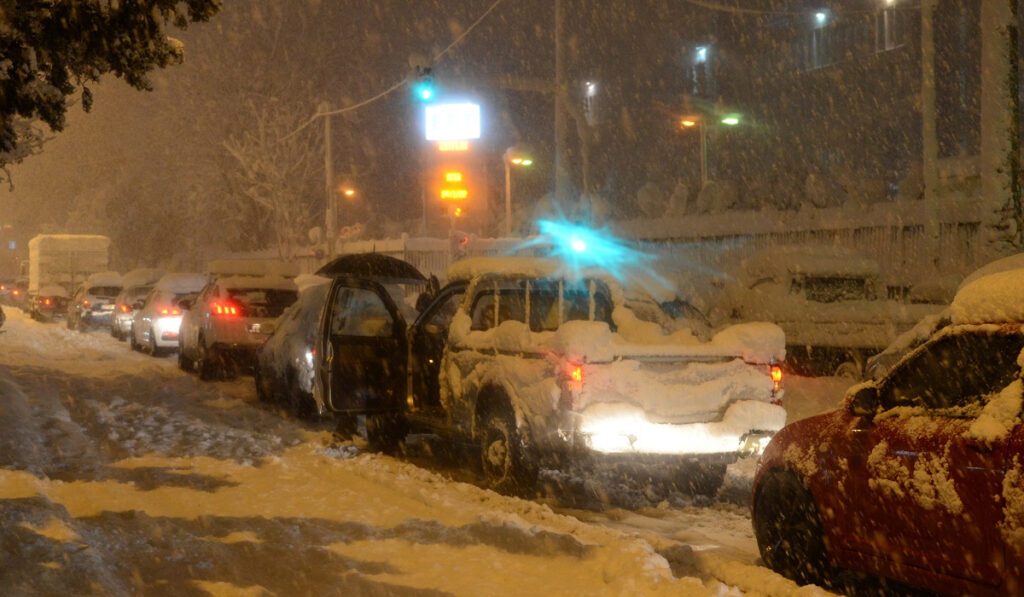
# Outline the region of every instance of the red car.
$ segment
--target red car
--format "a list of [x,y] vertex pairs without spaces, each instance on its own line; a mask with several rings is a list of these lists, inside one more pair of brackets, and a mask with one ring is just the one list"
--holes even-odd
[[[1008,278],[962,291],[953,304],[953,324],[935,333],[927,342],[908,354],[882,379],[861,384],[850,389],[842,409],[794,422],[775,435],[759,463],[752,495],[753,524],[763,562],[774,570],[797,581],[829,585],[844,570],[864,573],[942,595],[1024,595],[1024,425],[1021,421],[1024,384],[1021,380],[1024,342],[1024,274],[1016,273],[1017,283]],[[999,302],[1001,293],[1017,304]]]

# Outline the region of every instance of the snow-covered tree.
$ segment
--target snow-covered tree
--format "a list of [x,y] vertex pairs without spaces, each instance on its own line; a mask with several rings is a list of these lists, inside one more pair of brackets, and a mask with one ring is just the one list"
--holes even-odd
[[90,110],[93,98],[88,85],[108,73],[113,73],[137,89],[151,89],[148,72],[182,61],[183,44],[163,33],[170,24],[183,29],[191,22],[206,21],[219,10],[220,0],[135,0],[127,3],[108,0],[81,0],[70,2],[3,0],[0,4],[0,156],[0,167],[26,155],[22,143],[32,145],[39,137],[25,136],[26,129],[18,124],[18,119],[41,120],[56,132],[63,129],[69,97],[80,87],[83,109]]

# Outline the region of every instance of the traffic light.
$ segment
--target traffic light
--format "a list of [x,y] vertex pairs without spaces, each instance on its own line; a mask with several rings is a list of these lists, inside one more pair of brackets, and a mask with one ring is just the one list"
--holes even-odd
[[413,92],[416,99],[423,102],[427,102],[432,101],[435,97],[437,92],[431,72],[431,68],[424,68],[422,69],[417,69],[417,79],[413,86]]

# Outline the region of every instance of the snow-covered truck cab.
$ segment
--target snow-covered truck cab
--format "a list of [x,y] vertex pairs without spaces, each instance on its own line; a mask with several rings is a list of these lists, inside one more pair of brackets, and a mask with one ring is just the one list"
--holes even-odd
[[484,472],[493,487],[507,491],[532,482],[537,465],[587,459],[660,456],[679,463],[701,460],[722,467],[744,453],[756,453],[785,422],[776,364],[784,358],[784,337],[780,328],[768,322],[729,326],[705,341],[684,326],[673,330],[633,308],[613,275],[598,269],[570,273],[560,261],[534,258],[479,258],[458,262],[449,272],[449,278],[470,280],[458,311],[454,314],[441,363],[439,405],[448,430],[473,439],[479,444]]

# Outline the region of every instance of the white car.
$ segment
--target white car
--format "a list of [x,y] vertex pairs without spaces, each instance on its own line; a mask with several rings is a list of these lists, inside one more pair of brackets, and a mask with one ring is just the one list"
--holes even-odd
[[135,303],[129,342],[132,350],[145,350],[154,356],[178,348],[178,338],[183,312],[181,301],[195,296],[207,282],[208,278],[205,274],[187,273],[165,274],[157,283],[143,301]]
[[262,276],[236,275],[218,277],[205,286],[194,300],[185,305],[188,310],[182,321],[179,343],[179,365],[185,371],[196,369],[203,380],[235,375],[239,370],[250,369],[255,361],[256,351],[270,334],[262,328],[277,318],[299,297],[297,287],[291,279],[280,276]]

